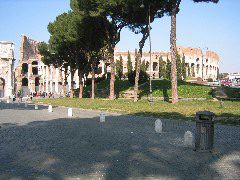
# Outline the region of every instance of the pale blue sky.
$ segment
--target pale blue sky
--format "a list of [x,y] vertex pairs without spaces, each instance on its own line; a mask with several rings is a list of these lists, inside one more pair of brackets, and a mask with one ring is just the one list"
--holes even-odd
[[[177,44],[185,46],[199,47],[215,51],[219,54],[221,62],[220,67],[221,72],[240,72],[240,45],[239,41],[240,25],[240,17],[239,13],[240,9],[240,0],[220,0],[219,4],[203,3],[196,4],[189,0],[182,0],[181,10],[177,17]],[[48,41],[49,35],[47,28],[48,23],[54,20],[56,16],[70,9],[69,4],[70,0],[0,0],[0,15],[1,19],[0,24],[0,41],[11,41],[16,44],[15,51],[15,56],[18,61],[19,59],[19,55],[21,39],[21,34],[25,34],[33,39],[40,41]],[[152,23],[152,45],[153,51],[169,51],[170,17],[165,17]],[[132,33],[127,29],[123,29],[121,36],[121,40],[117,46],[121,50],[133,50],[138,47],[138,42],[141,37]],[[144,50],[148,52],[148,40]]]

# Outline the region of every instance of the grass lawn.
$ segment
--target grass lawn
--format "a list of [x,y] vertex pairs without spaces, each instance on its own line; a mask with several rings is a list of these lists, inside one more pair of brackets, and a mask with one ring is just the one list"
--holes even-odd
[[35,100],[36,102],[41,103],[55,105],[70,107],[74,107],[86,109],[90,109],[106,111],[142,116],[150,116],[167,118],[182,119],[194,119],[195,114],[197,111],[208,110],[213,112],[217,115],[217,119],[221,119],[221,123],[232,124],[236,124],[240,125],[240,101],[224,101],[224,106],[220,108],[220,103],[209,100],[201,101],[181,101],[177,104],[173,104],[166,102],[162,101],[158,101],[154,102],[151,107],[147,100],[141,100],[135,103],[130,100],[116,100],[112,101],[105,99],[94,99],[96,100],[88,99],[84,99],[72,98],[74,99],[66,98],[60,99],[43,99]]
[[[189,83],[180,81],[179,83],[178,81],[178,91],[179,97],[186,98],[204,98],[211,99],[212,97],[212,90],[211,88],[207,86]],[[155,79],[152,82],[153,96],[156,97],[171,97],[171,82],[167,80],[163,80]],[[120,97],[123,92],[130,89],[134,88],[129,84],[128,80],[116,80],[115,87],[115,93]],[[140,96],[144,97],[148,96],[149,92],[149,84],[147,83],[139,87],[140,91]],[[105,80],[97,84],[97,89],[109,89],[109,80]],[[85,92],[90,92],[91,90],[91,86],[87,86],[85,89]]]

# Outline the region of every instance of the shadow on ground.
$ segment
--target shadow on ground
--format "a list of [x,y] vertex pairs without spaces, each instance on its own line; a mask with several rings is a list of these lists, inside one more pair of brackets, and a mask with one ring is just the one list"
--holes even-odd
[[[188,179],[220,177],[225,177],[215,165],[224,157],[229,155],[235,151],[234,149],[225,150],[222,154],[214,155],[207,153],[202,153],[194,152],[191,148],[187,148],[182,145],[182,135],[170,132],[161,134],[154,133],[154,119],[139,118],[132,116],[108,116],[105,123],[100,123],[98,117],[92,118],[60,118],[47,121],[34,121],[22,126],[15,124],[4,124],[0,130],[0,179],[7,179],[16,178],[29,179],[44,178],[57,179],[74,178],[78,177],[82,178],[125,179],[132,177],[139,178],[147,178],[151,177],[158,178],[167,178]],[[235,165],[239,167],[239,162],[237,161]]]
[[[19,110],[35,110],[35,105],[31,103],[27,103],[27,107],[25,107],[25,103],[22,102],[18,104],[17,102],[11,103],[13,102],[8,103],[2,102],[0,104],[0,110],[4,110],[8,109],[10,110],[14,109]],[[38,110],[41,110],[48,109],[48,107],[43,105],[38,105]],[[52,108],[56,108],[56,106],[52,106]]]

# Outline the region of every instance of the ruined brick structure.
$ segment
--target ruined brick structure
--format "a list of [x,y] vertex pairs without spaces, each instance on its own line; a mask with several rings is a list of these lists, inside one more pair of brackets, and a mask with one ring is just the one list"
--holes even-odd
[[[23,95],[23,96],[27,96],[28,94],[38,92],[55,93],[59,94],[63,92],[62,87],[62,76],[63,72],[60,71],[59,68],[55,68],[52,66],[47,66],[41,61],[41,57],[39,53],[37,48],[38,42],[29,38],[25,36],[22,36],[22,41],[20,51],[21,54],[19,63],[15,70],[15,80],[16,92],[21,91]],[[69,79],[68,77],[68,89],[69,89],[71,81],[70,77]]]

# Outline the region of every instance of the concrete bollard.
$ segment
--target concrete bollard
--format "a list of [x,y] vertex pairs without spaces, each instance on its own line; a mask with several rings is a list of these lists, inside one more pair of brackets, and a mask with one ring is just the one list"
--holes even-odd
[[188,131],[186,131],[184,135],[184,146],[189,147],[193,147],[193,136],[192,132]]
[[35,110],[38,110],[38,104],[35,104]]
[[155,122],[155,129],[156,133],[162,133],[162,121],[159,119],[158,118]]
[[25,108],[27,108],[28,107],[28,103],[26,101],[25,103]]
[[68,108],[68,117],[72,117],[73,116],[73,112],[72,108]]
[[52,105],[49,105],[48,110],[48,112],[53,112],[52,107]]
[[106,117],[105,113],[101,112],[100,115],[100,122],[105,122],[105,115]]

